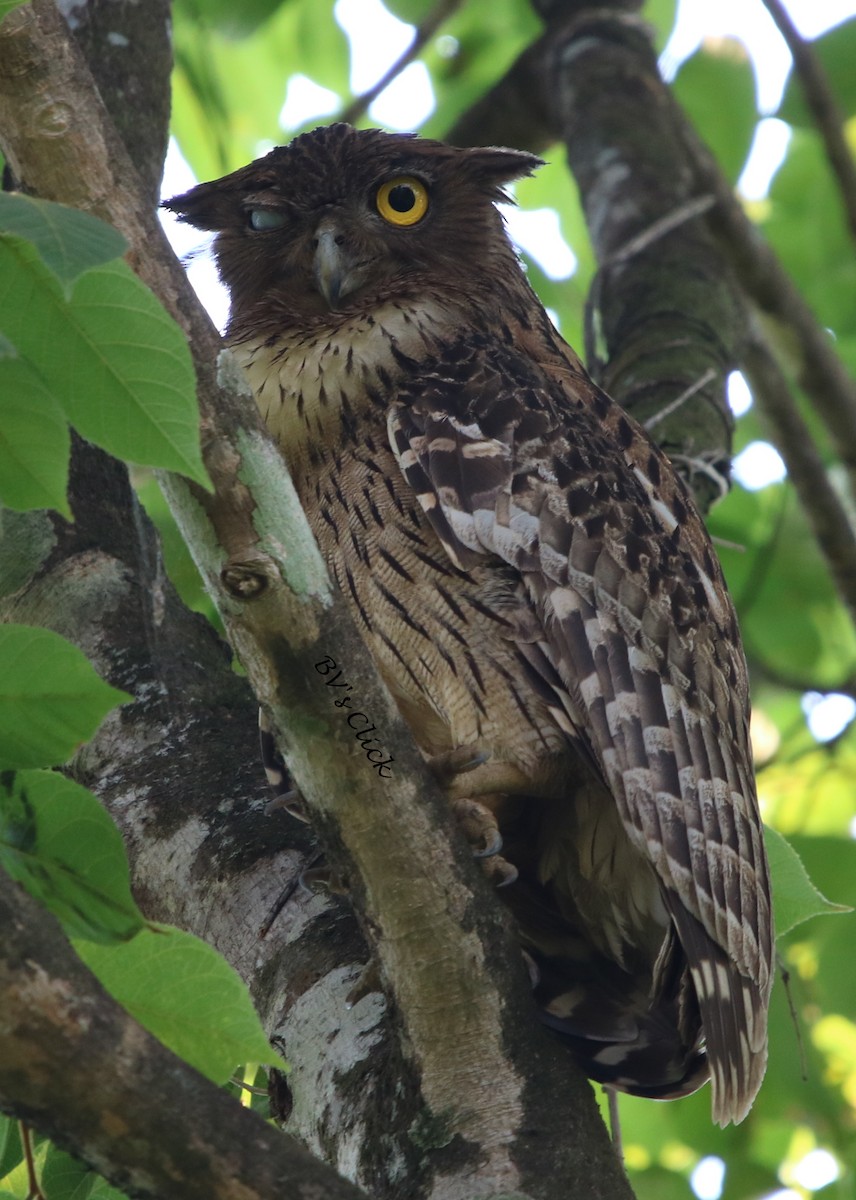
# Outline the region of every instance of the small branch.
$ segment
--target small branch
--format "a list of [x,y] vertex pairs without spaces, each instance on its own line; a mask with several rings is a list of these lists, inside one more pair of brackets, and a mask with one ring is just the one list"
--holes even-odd
[[[601,386],[642,423],[660,413],[656,440],[683,472],[703,512],[720,495],[721,465],[730,459],[733,419],[725,398],[724,379],[737,360],[741,332],[734,288],[722,269],[721,254],[703,219],[714,200],[696,188],[675,123],[668,94],[660,79],[647,28],[635,15],[605,6],[576,14],[551,29],[542,69],[545,87],[551,87],[552,124],[559,127],[579,189],[594,252],[600,265],[593,288],[586,330],[587,365]],[[684,396],[679,414],[672,406],[675,396]]]
[[603,264],[604,268],[620,265],[650,247],[685,223],[710,211],[716,202],[714,196],[706,195],[692,198],[666,214],[654,222],[612,253]]
[[828,161],[837,181],[851,237],[856,241],[856,166],[844,133],[842,113],[823,67],[811,44],[800,35],[781,0],[763,0],[765,6],[788,45],[806,102],[823,141]]
[[436,6],[416,29],[411,44],[372,87],[357,97],[343,110],[338,119],[348,123],[353,124],[364,115],[369,107],[418,56],[443,23],[463,4],[464,0],[439,0]]
[[28,1193],[27,1200],[47,1200],[40,1186],[34,1154],[30,1127],[23,1121],[18,1121],[19,1135],[25,1158],[28,1180]]
[[699,379],[695,381],[679,395],[662,409],[654,414],[644,422],[644,428],[649,432],[659,423],[677,411],[695,395],[709,384],[714,381],[716,374],[713,368],[709,368]]
[[545,83],[547,57],[552,47],[553,36],[548,30],[535,42],[524,50],[500,80],[457,119],[444,135],[447,141],[457,146],[491,145],[507,145],[541,155],[560,134],[552,125],[553,116]]
[[746,371],[760,408],[773,433],[773,439],[785,462],[788,472],[840,595],[856,622],[856,536],[849,515],[831,483],[808,426],[800,413],[788,379],[776,360],[756,323],[749,331],[744,359]]

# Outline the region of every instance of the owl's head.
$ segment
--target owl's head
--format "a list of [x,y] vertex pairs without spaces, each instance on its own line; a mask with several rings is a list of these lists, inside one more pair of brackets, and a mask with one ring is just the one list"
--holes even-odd
[[233,299],[230,327],[264,319],[265,310],[298,320],[369,308],[380,298],[418,298],[431,284],[469,294],[495,286],[499,264],[514,257],[494,202],[504,199],[501,185],[532,172],[541,161],[529,153],[503,148],[458,148],[426,139],[335,124],[302,135],[242,169],[166,202],[165,207],[196,227],[217,232],[214,248],[220,274]]

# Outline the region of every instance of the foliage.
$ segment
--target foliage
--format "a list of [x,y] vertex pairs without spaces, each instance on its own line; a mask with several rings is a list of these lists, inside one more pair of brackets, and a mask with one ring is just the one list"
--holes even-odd
[[[48,629],[0,624],[0,866],[56,916],[98,981],[146,1028],[208,1078],[225,1084],[238,1063],[251,1060],[284,1065],[270,1048],[244,983],[226,961],[202,941],[175,928],[147,926],[132,896],[127,858],[119,831],[93,794],[57,771],[42,769],[64,765],[117,705],[133,698],[102,681],[79,649]],[[68,467],[68,418],[100,445],[134,455],[156,467],[181,469],[205,484],[199,449],[193,375],[186,344],[177,326],[123,263],[113,261],[124,245],[116,232],[84,213],[24,197],[0,195],[0,258],[7,257],[6,287],[0,302],[0,348],[8,348],[8,361],[26,368],[24,374],[5,377],[10,390],[0,413],[0,451],[22,469],[4,471],[3,501],[17,510],[48,503],[69,516],[65,495]],[[121,1195],[83,1166],[45,1141],[37,1154],[41,1184],[50,1199],[91,1196],[107,1200]],[[14,1122],[0,1115],[0,1195],[27,1196],[29,1185]],[[56,419],[45,433],[45,407],[29,405],[36,394]],[[28,473],[28,448],[42,451],[35,471]],[[61,427],[64,439],[50,438]]]
[[[118,262],[117,235],[82,215],[28,199],[0,196],[0,275],[13,282],[0,293],[0,388],[4,397],[0,450],[0,497],[9,508],[51,507],[64,514],[69,422],[97,444],[136,463],[180,471],[205,483],[197,446],[190,366],[183,343],[150,296]],[[64,762],[118,697],[68,657],[65,696],[55,691],[36,631],[12,631],[9,643],[0,640],[0,764],[15,774],[0,777],[0,861],[47,903],[80,941],[80,954],[139,1018],[202,1070],[220,1081],[239,1059],[264,1058],[265,1049],[232,977],[175,931],[144,930],[127,888],[127,870],[97,802],[61,776],[39,769]],[[752,491],[736,486],[710,519],[740,615],[753,678],[760,796],[766,819],[788,837],[822,895],[856,907],[856,843],[852,838],[856,789],[856,728],[851,724],[828,742],[817,741],[805,723],[803,695],[856,688],[856,637],[787,482]],[[840,1175],[822,1191],[831,1200],[852,1196],[856,1177],[856,969],[851,952],[854,916],[826,920],[814,891],[780,920],[782,961],[791,978],[789,996],[778,983],[771,1015],[768,1079],[747,1122],[723,1131],[711,1127],[707,1091],[669,1106],[621,1098],[624,1143],[632,1181],[640,1197],[691,1198],[691,1173],[711,1155],[725,1163],[723,1200],[768,1196],[784,1184],[805,1195],[798,1164],[816,1147],[834,1155]],[[349,101],[349,42],[333,17],[333,0],[176,0],[173,129],[182,151],[201,179],[233,169],[291,133],[278,124],[289,81],[300,74]],[[820,143],[792,79],[778,115],[795,126],[785,162],[752,214],[827,328],[850,371],[856,370],[856,264]],[[539,33],[525,0],[493,0],[488,22],[475,3],[461,6],[423,50],[437,105],[421,132],[440,137]],[[739,177],[758,121],[749,63],[735,45],[706,44],[681,67],[675,90],[733,181]],[[556,208],[579,267],[569,280],[548,279],[542,263],[527,259],[532,281],[574,345],[581,345],[584,302],[594,265],[577,194],[557,146],[543,172],[517,186],[516,201],[525,209]],[[91,1196],[114,1200],[118,1193],[43,1142],[37,1153],[50,1199]],[[823,35],[818,45],[845,114],[856,114],[853,63],[856,21]],[[149,483],[145,493],[172,545],[172,562],[187,602],[206,610],[198,579]],[[0,1122],[0,1195],[26,1196],[19,1144],[13,1125]],[[736,448],[764,437],[763,425],[752,408],[737,424]],[[675,18],[672,2],[645,6],[663,44]],[[423,19],[431,6],[412,0],[389,0],[387,7],[408,22]],[[12,700],[40,714],[21,723],[3,726]],[[198,1036],[190,1043],[180,1013],[190,994]],[[793,905],[797,892],[778,869],[777,886]],[[828,469],[835,479],[841,466],[823,442]],[[197,1006],[201,994],[214,998],[207,1020]],[[776,851],[788,870],[801,874],[787,851]],[[206,1049],[217,1042],[224,1054],[208,1059]]]
[[69,515],[64,498],[68,446],[67,420],[84,437],[119,457],[180,472],[204,484],[208,482],[199,452],[193,369],[185,339],[157,301],[124,263],[116,259],[124,244],[116,233],[91,217],[44,201],[0,194],[0,271],[5,283],[0,300],[0,372],[5,369],[12,402],[0,444],[3,504],[14,509],[47,505]]

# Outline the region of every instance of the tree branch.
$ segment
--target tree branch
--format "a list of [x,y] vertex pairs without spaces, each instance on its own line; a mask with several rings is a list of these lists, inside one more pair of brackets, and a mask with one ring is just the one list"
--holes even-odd
[[0,1107],[45,1132],[130,1194],[155,1200],[209,1200],[213,1197],[272,1200],[286,1193],[308,1200],[364,1200],[366,1195],[171,1053],[113,1000],[75,954],[57,923],[0,869]]
[[580,191],[594,249],[601,267],[591,294],[604,347],[603,362],[589,362],[603,386],[642,422],[671,410],[675,397],[690,392],[693,398],[672,415],[658,420],[656,435],[661,446],[686,473],[702,509],[719,497],[730,454],[732,419],[725,397],[724,379],[737,361],[741,333],[738,301],[702,214],[712,200],[696,194],[666,89],[661,82],[647,29],[635,16],[603,6],[555,27],[547,77],[553,87],[556,117]]
[[[0,25],[0,123],[7,131],[7,151],[18,174],[45,197],[77,203],[110,219],[129,238],[131,263],[179,319],[192,341],[199,379],[204,456],[217,490],[213,497],[172,478],[168,488],[210,589],[217,595],[232,641],[257,691],[283,731],[287,762],[330,845],[335,845],[361,899],[368,929],[378,931],[381,966],[395,998],[410,1062],[410,1087],[419,1078],[425,1121],[411,1133],[418,1174],[410,1183],[414,1194],[439,1195],[464,1188],[471,1197],[513,1192],[546,1200],[565,1195],[568,1179],[583,1180],[591,1197],[626,1197],[630,1193],[585,1084],[560,1046],[538,1027],[519,955],[510,943],[497,905],[460,842],[448,843],[448,814],[338,597],[333,595],[280,459],[261,428],[253,405],[219,354],[219,345],[133,180],[134,174],[50,1],[34,0]],[[382,781],[360,752],[315,666],[332,658],[359,686],[361,698],[395,764],[391,777]],[[63,105],[63,129],[21,119],[44,105]],[[425,1142],[425,1123],[444,1134]]]
[[451,144],[461,146],[484,145],[504,145],[527,150],[537,154],[543,153],[560,135],[553,125],[553,106],[545,85],[544,74],[547,59],[552,48],[554,34],[549,30],[523,51],[501,79],[456,120],[444,136]]
[[770,247],[749,219],[711,155],[687,120],[682,118],[681,136],[699,188],[716,196],[716,205],[709,215],[710,226],[718,236],[720,246],[743,289],[765,320],[765,328],[780,348],[777,356],[785,361],[796,359],[793,369],[796,380],[829,432],[836,451],[847,469],[852,490],[856,495],[856,383],[835,353],[831,336],[822,326]]
[[763,0],[764,4],[784,38],[793,57],[794,69],[799,79],[807,105],[821,136],[829,163],[838,183],[846,221],[852,238],[856,241],[856,167],[843,128],[843,115],[819,59],[812,46],[798,32],[781,0]]
[[830,481],[824,464],[808,426],[800,413],[787,377],[772,353],[755,318],[752,323],[745,350],[744,365],[760,409],[786,464],[787,470],[840,595],[856,624],[856,536],[849,514]]
[[438,0],[435,6],[415,30],[413,38],[409,46],[374,85],[359,96],[354,98],[342,111],[337,120],[354,125],[358,119],[363,116],[371,105],[418,56],[443,23],[462,5],[463,0]]

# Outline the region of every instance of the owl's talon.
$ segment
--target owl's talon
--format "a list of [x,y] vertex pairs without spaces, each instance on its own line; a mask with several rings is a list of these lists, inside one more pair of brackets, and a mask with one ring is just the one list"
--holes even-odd
[[293,789],[278,795],[266,804],[264,813],[269,814],[279,810],[284,810],[291,816],[304,823],[309,824],[310,820],[302,797],[297,790]]
[[258,712],[260,751],[261,758],[267,781],[271,788],[278,792],[286,792],[290,786],[290,781],[285,762],[278,750],[272,726],[266,713],[260,708]]
[[472,849],[473,858],[480,859],[487,859],[498,855],[503,845],[503,839],[498,829],[497,829],[494,837],[487,843],[483,849]]
[[459,746],[448,752],[436,755],[429,759],[428,766],[440,784],[447,788],[459,776],[473,771],[487,762],[491,754],[486,750],[481,748],[478,743]]
[[498,890],[508,887],[516,882],[519,874],[517,868],[507,860],[497,855],[481,862],[482,869],[489,881]]

